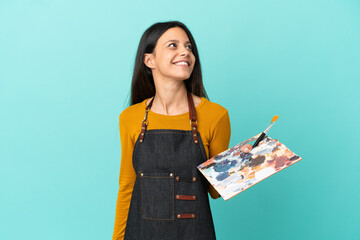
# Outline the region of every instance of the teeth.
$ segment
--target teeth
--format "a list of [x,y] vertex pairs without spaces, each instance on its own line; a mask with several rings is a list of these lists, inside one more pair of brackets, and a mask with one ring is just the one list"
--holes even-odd
[[177,65],[187,65],[188,67],[188,63],[186,62],[178,62],[174,64]]

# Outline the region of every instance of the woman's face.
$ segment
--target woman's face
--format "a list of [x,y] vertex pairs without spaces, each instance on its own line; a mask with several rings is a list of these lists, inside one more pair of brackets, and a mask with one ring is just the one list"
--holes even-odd
[[195,62],[195,57],[192,51],[192,46],[188,37],[186,33],[182,28],[178,27],[174,27],[167,30],[158,40],[153,53],[151,54],[145,54],[144,62],[148,67],[152,69],[152,72],[154,79],[160,78],[165,79],[185,80],[189,78],[193,70]]

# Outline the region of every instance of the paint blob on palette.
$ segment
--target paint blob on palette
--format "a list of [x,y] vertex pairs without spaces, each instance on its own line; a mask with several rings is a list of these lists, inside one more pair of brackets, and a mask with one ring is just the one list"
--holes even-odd
[[256,139],[261,135],[259,134],[243,142],[238,144],[211,158],[197,167],[200,171],[214,187],[223,198],[225,200],[229,199],[266,178],[276,173],[303,159],[291,151],[284,145],[277,140],[267,136],[260,142],[258,146],[253,149],[248,153],[240,152],[240,147]]

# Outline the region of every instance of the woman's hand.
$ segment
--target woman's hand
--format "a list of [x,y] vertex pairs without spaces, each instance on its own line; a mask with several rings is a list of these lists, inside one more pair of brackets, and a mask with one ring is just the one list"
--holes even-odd
[[240,148],[240,152],[241,151],[245,153],[249,153],[252,149],[252,145],[250,144],[246,144],[244,145]]

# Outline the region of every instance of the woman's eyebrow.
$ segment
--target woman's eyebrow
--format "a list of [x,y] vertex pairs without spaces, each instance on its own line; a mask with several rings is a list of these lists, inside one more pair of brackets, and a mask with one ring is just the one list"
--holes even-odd
[[[178,43],[180,41],[178,40],[169,40],[163,44],[164,46],[167,42],[171,42],[170,41]],[[190,41],[186,41],[188,42],[184,42],[186,43],[190,43]]]

